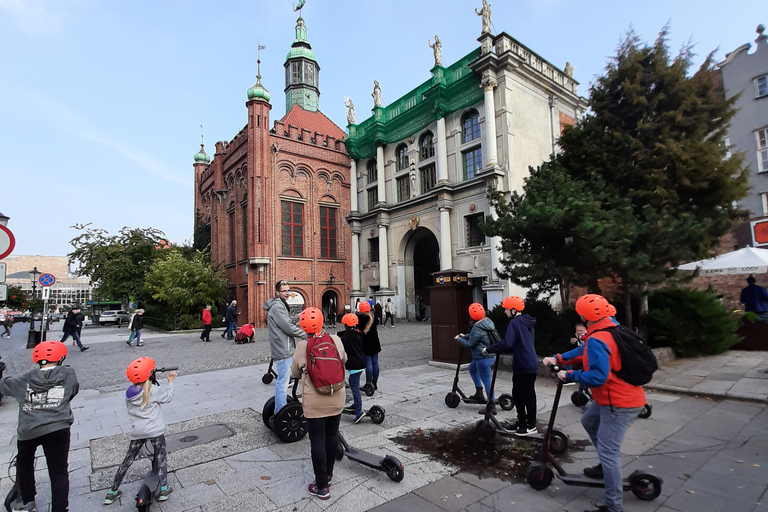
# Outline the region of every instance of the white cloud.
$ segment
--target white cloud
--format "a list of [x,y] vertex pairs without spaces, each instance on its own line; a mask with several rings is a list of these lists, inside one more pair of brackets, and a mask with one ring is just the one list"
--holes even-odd
[[24,31],[30,34],[37,35],[44,35],[58,32],[61,28],[63,24],[62,19],[45,8],[40,1],[32,0],[0,0],[0,8],[10,13],[18,26]]

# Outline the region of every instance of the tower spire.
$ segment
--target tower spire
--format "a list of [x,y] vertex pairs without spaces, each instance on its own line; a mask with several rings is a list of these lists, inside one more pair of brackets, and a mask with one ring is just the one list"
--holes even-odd
[[210,156],[205,152],[204,147],[204,138],[203,123],[200,124],[201,130],[201,147],[199,152],[193,156],[195,164],[203,164],[208,165],[211,161]]
[[260,65],[260,51],[266,49],[266,46],[260,44],[260,40],[257,40],[257,80],[254,86],[247,90],[247,94],[248,100],[261,100],[269,103],[270,93],[263,86],[261,82]]

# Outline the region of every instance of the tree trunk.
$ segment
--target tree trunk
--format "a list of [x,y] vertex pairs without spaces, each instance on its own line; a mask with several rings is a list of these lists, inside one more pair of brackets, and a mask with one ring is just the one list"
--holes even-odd
[[628,288],[625,286],[623,289],[623,296],[625,313],[624,324],[626,327],[631,328],[633,327],[632,309],[631,300],[631,294]]

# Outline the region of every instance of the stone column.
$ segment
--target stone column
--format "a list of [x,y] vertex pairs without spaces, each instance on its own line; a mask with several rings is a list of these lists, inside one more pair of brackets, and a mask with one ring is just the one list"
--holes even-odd
[[439,183],[448,181],[447,145],[446,136],[445,117],[440,117],[437,122],[437,170],[437,182]]
[[452,268],[451,234],[450,215],[451,208],[444,206],[439,207],[440,215],[440,269],[443,270]]
[[496,80],[488,80],[482,85],[484,92],[484,111],[486,132],[485,143],[485,168],[497,164],[496,130],[495,115],[494,90],[497,84]]
[[378,225],[379,233],[379,267],[380,277],[379,281],[380,285],[380,289],[389,289],[388,274],[388,255],[387,232],[387,224],[381,223]]
[[352,213],[358,211],[358,196],[356,164],[356,159],[352,158],[350,161],[351,168],[350,169],[350,191],[351,195],[350,200],[350,209]]
[[388,203],[386,196],[385,178],[384,146],[377,146],[376,150],[377,174],[377,182],[378,202],[383,203]]
[[352,273],[352,290],[356,291],[360,289],[360,258],[359,245],[360,227],[353,227],[352,232],[351,257]]

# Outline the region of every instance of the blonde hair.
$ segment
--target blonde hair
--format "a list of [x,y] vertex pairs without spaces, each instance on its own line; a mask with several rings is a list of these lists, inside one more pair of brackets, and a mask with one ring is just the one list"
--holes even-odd
[[143,394],[142,399],[141,408],[144,409],[148,402],[152,386],[152,382],[148,379],[142,383],[143,390],[142,393]]

